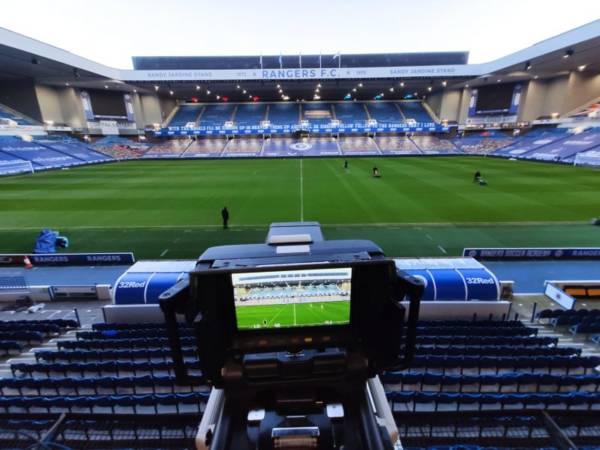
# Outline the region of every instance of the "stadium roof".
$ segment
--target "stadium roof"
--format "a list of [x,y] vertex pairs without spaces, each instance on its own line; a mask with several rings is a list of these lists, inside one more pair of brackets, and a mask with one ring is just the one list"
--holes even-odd
[[[490,62],[481,64],[466,64],[468,54],[464,52],[434,53],[353,55],[288,55],[262,56],[262,70],[259,57],[157,57],[134,58],[136,70],[121,70],[106,66],[28,37],[0,28],[0,81],[28,78],[35,79],[38,83],[58,86],[67,84],[83,88],[105,88],[117,90],[159,92],[183,99],[197,96],[202,101],[214,101],[225,96],[232,101],[246,101],[255,96],[263,100],[280,100],[283,95],[293,99],[313,99],[319,83],[319,96],[324,100],[340,100],[349,92],[359,99],[369,99],[381,92],[396,99],[406,93],[423,95],[435,90],[490,83],[554,77],[582,67],[594,73],[600,73],[600,19],[590,23],[540,42],[522,50]],[[147,69],[160,66],[164,69]]]

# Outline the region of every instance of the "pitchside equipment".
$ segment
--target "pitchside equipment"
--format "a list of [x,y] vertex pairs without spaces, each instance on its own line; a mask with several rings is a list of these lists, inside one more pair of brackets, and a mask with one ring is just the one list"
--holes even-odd
[[[177,327],[177,313],[194,326],[204,382],[214,386],[198,432],[197,449],[272,449],[276,448],[353,449],[392,449],[398,434],[378,376],[381,371],[408,367],[414,353],[418,312],[423,285],[416,279],[397,271],[393,260],[387,259],[380,248],[369,241],[324,241],[317,223],[272,224],[266,243],[215,247],[204,252],[190,276],[161,295],[161,307],[166,319],[176,376],[182,382],[191,382],[186,373]],[[402,305],[400,300],[409,300],[408,319]]]

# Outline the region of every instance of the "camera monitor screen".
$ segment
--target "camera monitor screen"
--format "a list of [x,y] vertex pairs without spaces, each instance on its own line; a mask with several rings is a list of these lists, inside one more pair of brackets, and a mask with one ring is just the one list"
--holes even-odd
[[352,268],[328,268],[237,273],[231,274],[234,293],[235,314],[238,330],[340,325],[350,324],[350,307]]

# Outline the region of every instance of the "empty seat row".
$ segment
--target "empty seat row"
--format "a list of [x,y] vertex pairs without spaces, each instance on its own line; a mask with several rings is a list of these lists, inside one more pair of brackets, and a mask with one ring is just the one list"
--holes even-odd
[[453,326],[482,327],[492,327],[496,328],[509,327],[522,327],[526,326],[520,321],[516,320],[420,320],[418,323],[418,327]]
[[[125,330],[148,329],[157,329],[166,330],[166,323],[93,323],[92,326],[92,330],[96,331],[111,330]],[[180,328],[190,328],[190,327],[180,324]]]
[[429,370],[433,369],[440,370],[444,373],[450,369],[455,370],[462,374],[466,371],[481,373],[481,371],[498,373],[502,370],[539,372],[543,370],[549,373],[558,372],[569,374],[574,371],[588,373],[595,369],[600,363],[600,357],[594,356],[570,356],[509,357],[469,356],[422,356],[418,355],[413,358],[412,367]]
[[468,392],[495,391],[510,391],[519,392],[523,386],[527,392],[535,391],[552,392],[579,390],[597,392],[600,385],[600,374],[580,375],[557,375],[534,373],[511,373],[484,375],[445,375],[432,373],[414,372],[405,373],[399,372],[389,372],[382,375],[382,382],[389,384],[402,384],[401,390],[452,391],[462,392],[463,390]]
[[21,342],[30,343],[40,343],[44,341],[45,337],[43,333],[32,331],[0,331],[0,340],[5,340]]
[[[36,361],[92,361],[115,360],[131,360],[142,359],[146,360],[157,359],[171,359],[171,353],[169,348],[159,348],[155,349],[127,349],[105,350],[81,350],[59,351],[49,351],[47,350],[35,352]],[[192,357],[197,355],[197,351],[191,347],[182,349],[184,356]]]
[[11,396],[0,396],[0,411],[7,413],[22,411],[30,412],[39,411],[55,412],[65,410],[72,411],[98,412],[99,408],[108,409],[113,413],[117,412],[117,408],[126,408],[135,413],[158,413],[158,406],[174,406],[178,414],[183,405],[192,406],[191,410],[186,407],[186,412],[202,412],[208,397],[208,392],[191,392],[189,393],[162,394],[122,395],[74,396],[23,396],[19,397]]
[[[87,373],[91,373],[100,375],[104,373],[116,373],[118,375],[122,373],[132,373],[135,375],[139,373],[148,373],[153,374],[160,372],[172,371],[173,367],[172,363],[168,361],[124,362],[105,361],[101,362],[75,363],[39,363],[29,364],[23,363],[11,364],[11,370],[14,376],[18,373],[23,374],[42,373],[48,376],[53,373],[68,374],[79,374],[83,377]],[[187,369],[199,370],[199,360],[186,361]]]
[[63,332],[64,328],[56,324],[15,324],[8,322],[0,323],[0,333],[5,332],[33,331],[39,332],[47,335],[54,334],[59,334]]
[[538,331],[536,328],[525,327],[521,326],[509,327],[471,327],[466,325],[464,326],[441,326],[417,327],[417,335],[422,336],[448,335],[471,336],[529,336],[536,335]]
[[410,409],[414,411],[465,410],[500,409],[533,409],[537,408],[548,409],[600,409],[600,393],[590,392],[544,393],[460,393],[416,392],[386,392],[387,398],[391,402],[393,410],[403,410]]
[[594,319],[594,321],[586,322],[588,321],[583,321],[580,323],[569,327],[569,332],[574,335],[581,334],[593,334],[600,333],[600,316],[598,319]]
[[[197,387],[190,384],[178,385],[174,376],[168,375],[161,376],[145,375],[141,376],[129,376],[115,377],[111,376],[97,377],[61,377],[39,378],[10,378],[0,379],[0,394],[4,396],[29,394],[33,391],[38,395],[47,395],[51,393],[55,395],[74,395],[105,394],[109,392],[115,394],[162,393],[166,391],[171,393],[197,391]],[[202,382],[200,376],[192,379],[196,385]]]
[[[418,327],[456,326],[479,327],[522,327],[526,326],[520,321],[510,320],[428,320],[419,320]],[[166,323],[156,323],[149,322],[145,323],[94,323],[91,329],[95,331],[112,330],[127,330],[150,329],[159,329],[166,330]],[[192,329],[192,327],[183,324],[179,324],[180,328]]]
[[461,336],[457,335],[455,336],[417,336],[416,344],[423,345],[492,345],[537,346],[545,346],[556,345],[559,338],[546,336],[541,337],[535,336]]
[[[77,339],[81,340],[90,339],[120,339],[143,338],[153,338],[162,336],[166,337],[167,335],[166,328],[163,332],[155,329],[135,329],[133,330],[114,330],[92,331],[85,331],[77,332],[76,335]],[[193,334],[191,329],[182,328],[180,331],[180,336],[192,336]]]
[[20,341],[2,340],[0,340],[0,354],[11,354],[16,352],[19,353],[23,350],[24,346],[23,345]]
[[442,346],[424,346],[418,345],[416,352],[419,355],[435,355],[439,356],[443,355],[454,356],[458,356],[462,355],[469,356],[511,356],[515,357],[520,356],[569,356],[581,354],[581,349],[566,347],[539,347],[517,346],[454,346],[450,345]]
[[[164,348],[169,346],[168,338],[154,337],[156,338],[134,338],[125,340],[123,339],[94,339],[74,341],[62,341],[57,343],[58,349],[85,349],[89,350],[96,349],[107,349],[105,350],[124,348],[124,349],[135,348],[143,348],[147,349],[154,348]],[[195,346],[197,338],[189,336],[183,336],[179,338],[183,347]]]
[[594,309],[590,310],[584,309],[573,310],[557,309],[545,309],[541,311],[536,316],[538,320],[545,319],[552,319],[557,318],[562,316],[583,315],[600,315],[600,309]]
[[79,326],[77,321],[69,319],[43,319],[39,320],[20,320],[0,321],[0,324],[19,325],[25,325],[29,326],[40,325],[56,325],[62,328],[76,328]]

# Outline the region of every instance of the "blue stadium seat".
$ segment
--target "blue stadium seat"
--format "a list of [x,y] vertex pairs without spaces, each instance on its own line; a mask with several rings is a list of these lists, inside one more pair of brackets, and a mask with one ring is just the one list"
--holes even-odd
[[372,102],[366,104],[371,118],[375,120],[380,124],[396,124],[403,123],[404,120],[396,104],[389,102]]
[[434,120],[426,110],[423,105],[421,101],[404,101],[398,103],[399,106],[404,116],[407,120],[412,119],[416,122],[420,124],[429,124],[434,123]]
[[283,125],[297,125],[299,121],[300,115],[299,107],[297,104],[289,103],[276,103],[269,105],[268,119],[272,125],[280,126]]
[[261,103],[246,103],[242,104],[238,104],[234,120],[237,126],[259,126],[261,122],[265,120],[266,116],[266,105]]
[[200,115],[202,111],[203,107],[200,105],[181,105],[167,126],[172,127],[185,127],[189,123],[195,123]]

